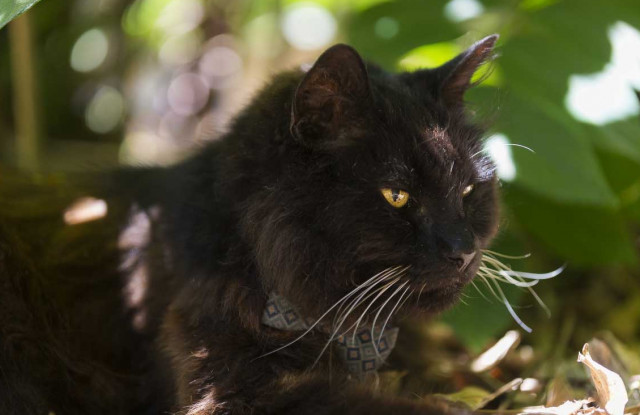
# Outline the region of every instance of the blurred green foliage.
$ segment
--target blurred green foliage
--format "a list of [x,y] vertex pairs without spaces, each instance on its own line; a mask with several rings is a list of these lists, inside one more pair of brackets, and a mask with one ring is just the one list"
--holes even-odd
[[[594,79],[612,67],[614,56],[632,59],[628,83],[619,72],[613,75],[630,95],[640,86],[640,55],[638,50],[614,49],[612,32],[619,31],[621,22],[636,30],[640,28],[640,7],[637,0],[518,0],[437,1],[433,0],[199,1],[208,16],[187,32],[203,49],[208,39],[220,34],[231,35],[246,62],[254,56],[268,57],[273,65],[290,51],[279,29],[284,13],[293,6],[315,4],[326,8],[337,21],[337,33],[333,40],[351,43],[363,56],[390,70],[406,70],[441,64],[483,36],[499,32],[498,57],[488,68],[488,79],[468,94],[469,106],[480,119],[491,120],[490,134],[504,135],[510,143],[526,147],[510,147],[516,175],[502,183],[504,198],[504,223],[495,250],[509,254],[533,253],[529,260],[513,261],[513,266],[523,270],[548,271],[566,263],[568,269],[559,278],[539,284],[540,294],[552,310],[552,320],[547,324],[539,307],[518,308],[524,319],[548,341],[565,322],[579,315],[575,336],[589,337],[590,330],[611,328],[626,340],[639,341],[640,314],[627,311],[640,309],[638,258],[640,247],[640,120],[637,109],[622,116],[592,121],[576,115],[569,102],[570,88],[575,79]],[[43,59],[66,59],[75,38],[94,24],[123,41],[111,69],[97,71],[101,79],[122,75],[128,67],[140,70],[140,62],[153,60],[168,36],[157,21],[173,0],[138,0],[131,3],[114,0],[110,13],[78,21],[65,11],[74,1],[47,0],[35,10],[50,2],[51,15],[73,24],[65,28],[53,27],[51,17],[37,16],[42,32],[47,32],[50,50],[64,52],[57,56],[44,52]],[[470,288],[466,302],[444,317],[471,348],[480,348],[492,337],[513,322],[501,303],[489,303]],[[79,76],[52,63],[53,79],[43,80],[45,106],[50,106],[52,131],[75,131],[66,120],[71,118],[69,88]],[[507,295],[516,303],[533,304],[531,297],[509,288]],[[0,26],[19,9],[2,5]],[[66,92],[56,93],[56,82],[67,87]],[[602,112],[617,103],[602,101]],[[627,321],[624,325],[611,316],[620,315]],[[452,12],[452,3],[458,3],[458,15]],[[214,93],[210,106],[219,101]],[[123,129],[110,133],[120,137]],[[112,83],[116,88],[125,81]],[[587,339],[577,338],[576,345]]]

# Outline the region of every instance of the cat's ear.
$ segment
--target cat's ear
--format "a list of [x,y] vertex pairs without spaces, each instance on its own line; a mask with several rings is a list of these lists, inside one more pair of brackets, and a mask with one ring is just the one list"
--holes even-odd
[[303,78],[296,91],[292,106],[291,133],[299,140],[313,144],[328,143],[337,143],[342,137],[351,133],[363,122],[363,107],[367,103],[370,96],[369,81],[365,65],[358,53],[352,47],[342,44],[338,44],[325,51]]
[[420,77],[426,78],[429,86],[438,98],[444,101],[444,103],[450,106],[458,106],[462,104],[465,92],[474,85],[471,81],[474,74],[481,65],[493,58],[493,50],[499,35],[495,34],[486,37],[475,43],[465,51],[448,62],[437,68],[425,71],[419,71],[411,75],[414,82],[419,81]]

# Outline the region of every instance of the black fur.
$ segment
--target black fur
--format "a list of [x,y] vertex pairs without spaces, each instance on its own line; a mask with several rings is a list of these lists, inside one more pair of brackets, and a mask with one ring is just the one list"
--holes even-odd
[[[300,334],[279,331],[259,324],[268,294],[275,290],[290,300],[307,316],[318,317],[357,284],[386,268],[401,265],[410,267],[404,281],[421,295],[401,309],[396,316],[433,313],[452,305],[477,270],[479,255],[466,267],[460,266],[460,256],[485,248],[495,233],[498,218],[493,166],[482,153],[481,130],[469,121],[461,101],[476,68],[489,57],[497,37],[489,37],[441,68],[396,76],[364,63],[353,49],[340,44],[325,52],[307,74],[292,72],[277,76],[236,119],[227,135],[171,169],[127,169],[99,178],[91,193],[107,200],[110,210],[106,220],[67,228],[57,218],[55,204],[39,220],[48,223],[46,235],[36,228],[31,239],[25,236],[33,223],[17,213],[3,212],[0,252],[5,260],[0,276],[4,294],[0,312],[17,318],[0,318],[0,407],[3,413],[110,413],[273,414],[348,414],[439,413],[446,409],[374,393],[349,378],[330,351],[310,370],[329,334],[318,330],[277,353],[262,357]],[[396,209],[383,198],[380,188],[403,189],[411,195],[408,205]],[[20,242],[47,237],[50,244]],[[462,192],[470,183],[476,187],[467,197]],[[56,261],[43,261],[54,252]]]

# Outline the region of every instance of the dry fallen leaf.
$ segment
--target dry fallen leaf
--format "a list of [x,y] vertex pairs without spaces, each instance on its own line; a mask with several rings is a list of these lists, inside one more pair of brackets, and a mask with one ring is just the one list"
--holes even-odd
[[555,375],[555,377],[551,380],[547,386],[546,395],[546,406],[553,407],[560,405],[565,402],[573,399],[578,395],[578,391],[574,390],[568,381],[565,372],[558,370]]
[[484,352],[471,363],[471,370],[476,373],[484,372],[494,367],[502,361],[508,353],[508,352],[512,350],[519,344],[521,337],[519,331],[511,330],[506,333],[503,337],[490,348]]
[[593,360],[589,352],[588,344],[585,344],[581,353],[579,353],[578,362],[584,363],[590,370],[590,373],[597,392],[599,405],[604,408],[609,415],[623,415],[628,399],[627,392],[622,378],[616,373],[606,368],[597,362]]
[[523,408],[521,412],[517,415],[525,414],[530,415],[566,415],[583,414],[585,409],[590,402],[589,400],[579,400],[575,401],[567,401],[562,404],[558,406],[553,407],[549,407],[539,406],[535,407]]

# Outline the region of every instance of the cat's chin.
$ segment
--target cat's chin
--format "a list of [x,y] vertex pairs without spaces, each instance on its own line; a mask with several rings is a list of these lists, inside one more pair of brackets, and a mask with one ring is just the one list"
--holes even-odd
[[432,314],[441,312],[446,310],[458,303],[462,292],[466,284],[460,283],[456,283],[428,290],[424,289],[420,292],[422,286],[413,287],[416,289],[416,298],[407,302],[406,311],[409,314]]

